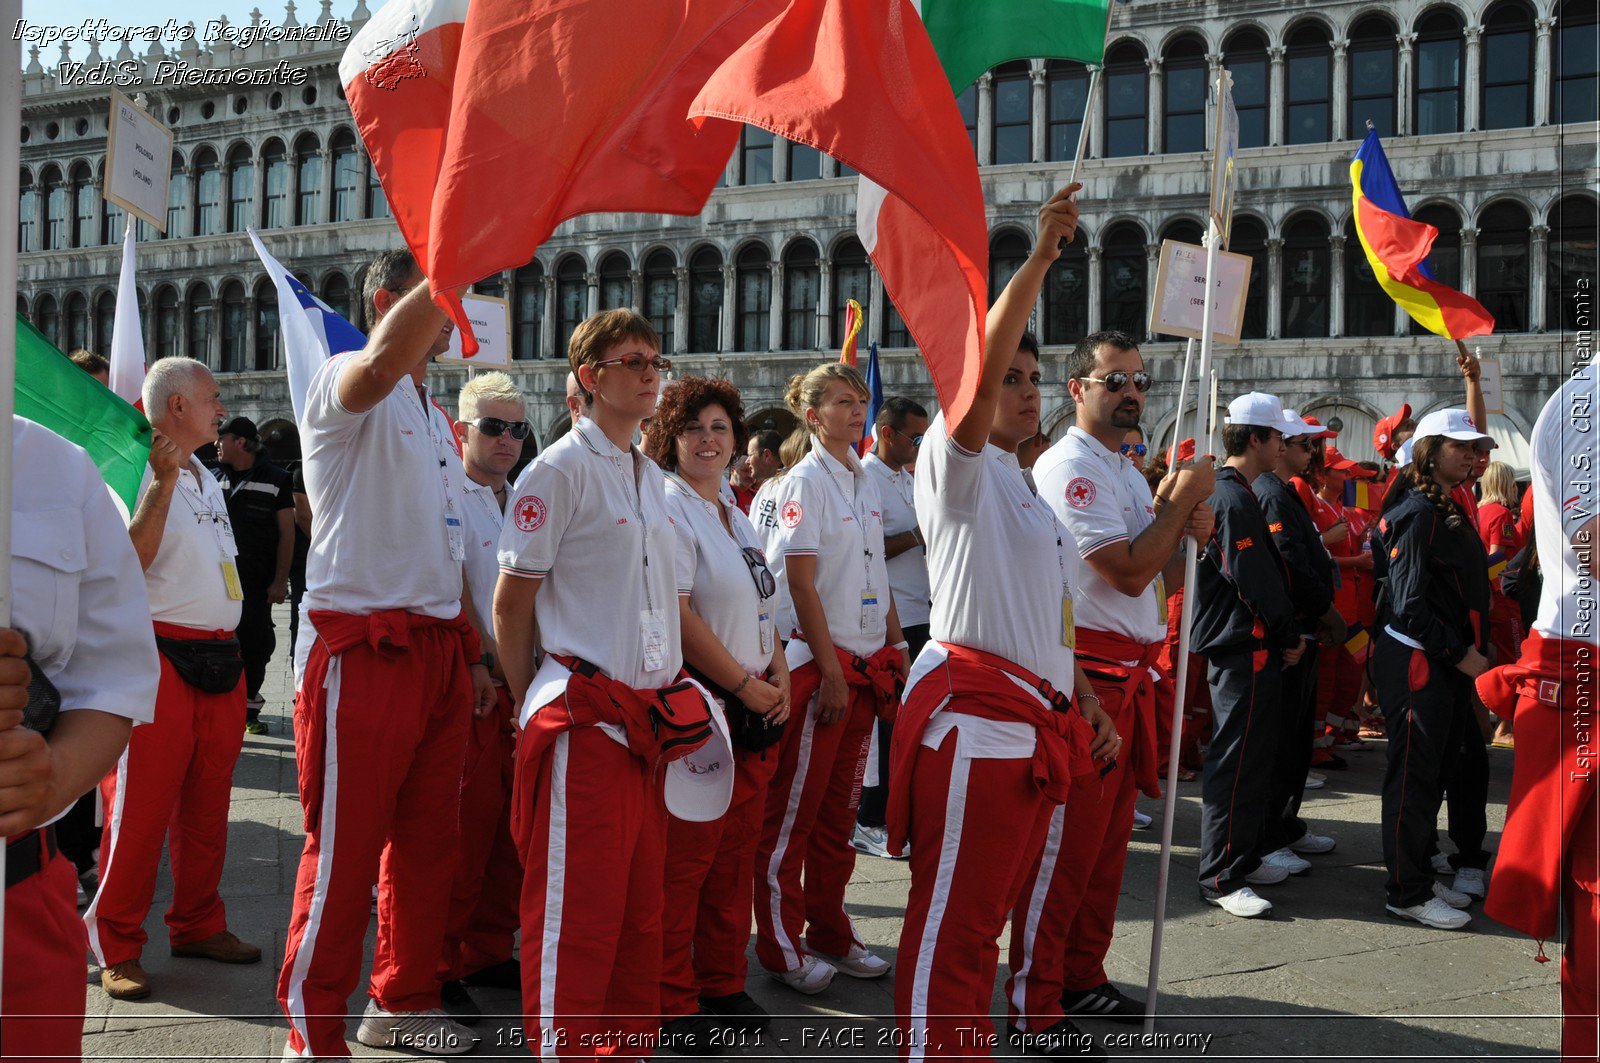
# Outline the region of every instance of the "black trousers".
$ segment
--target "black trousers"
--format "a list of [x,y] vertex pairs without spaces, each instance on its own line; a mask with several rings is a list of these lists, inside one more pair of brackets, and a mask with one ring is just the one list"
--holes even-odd
[[1277,651],[1244,651],[1210,658],[1208,674],[1214,720],[1213,733],[1203,765],[1201,847],[1198,871],[1202,896],[1215,898],[1241,888],[1269,850],[1264,848],[1273,775],[1273,760],[1277,756],[1280,725],[1282,679]]
[[[878,828],[886,825],[890,752],[893,725],[891,721],[881,719],[877,722],[878,734],[878,785],[870,787],[863,786],[858,812],[858,823],[865,827]],[[903,628],[903,633],[908,644],[908,656],[913,662],[929,639],[929,625],[911,625]]]
[[1483,845],[1487,834],[1487,806],[1489,779],[1488,743],[1477,723],[1476,713],[1470,700],[1465,707],[1466,719],[1458,746],[1447,760],[1444,781],[1449,836],[1458,851],[1449,858],[1454,869],[1468,868],[1486,870],[1490,855]]
[[[247,698],[253,699],[259,696],[269,662],[276,647],[275,631],[267,592],[270,586],[270,574],[263,578],[260,574],[240,572],[243,591],[241,615],[236,634],[240,642],[243,659]],[[259,714],[247,709],[247,717],[253,720]]]
[[1264,854],[1288,846],[1305,835],[1309,829],[1299,815],[1313,755],[1318,645],[1307,640],[1303,655],[1296,665],[1283,669],[1281,676],[1281,708],[1278,746],[1273,765],[1266,836],[1262,846]]
[[294,654],[297,640],[300,617],[301,603],[306,590],[306,576],[303,568],[292,569],[290,576],[289,617],[290,628],[289,651],[292,659]]
[[1459,670],[1395,640],[1385,633],[1380,635],[1373,662],[1374,683],[1386,726],[1388,753],[1382,805],[1382,844],[1387,871],[1386,890],[1389,904],[1402,908],[1429,901],[1435,880],[1429,859],[1449,761],[1462,744],[1464,728],[1476,729],[1470,701],[1470,680]]

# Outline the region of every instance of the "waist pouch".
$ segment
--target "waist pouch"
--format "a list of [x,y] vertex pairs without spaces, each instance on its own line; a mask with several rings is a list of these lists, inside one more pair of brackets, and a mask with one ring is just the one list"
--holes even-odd
[[156,635],[157,647],[184,681],[207,694],[224,694],[233,691],[242,677],[244,665],[239,639],[235,638],[216,640],[185,640]]
[[685,665],[685,670],[711,694],[723,702],[725,719],[728,727],[731,744],[736,748],[755,753],[771,747],[780,741],[784,731],[784,724],[771,724],[766,717],[749,709],[733,693],[713,682],[697,670]]

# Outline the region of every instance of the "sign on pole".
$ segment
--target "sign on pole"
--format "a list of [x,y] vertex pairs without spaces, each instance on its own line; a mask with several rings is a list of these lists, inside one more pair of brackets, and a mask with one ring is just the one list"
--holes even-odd
[[[1165,239],[1161,246],[1155,290],[1151,305],[1150,329],[1152,333],[1202,339],[1205,303],[1207,251],[1204,247]],[[1245,305],[1253,261],[1249,255],[1218,251],[1216,259],[1216,272],[1212,286],[1212,330],[1215,338],[1227,343],[1239,343],[1242,334]]]
[[1236,179],[1236,158],[1239,148],[1239,122],[1232,95],[1232,75],[1226,68],[1220,68],[1215,88],[1217,109],[1209,212],[1223,235],[1223,247],[1227,248],[1230,235]]
[[1501,363],[1497,356],[1479,357],[1480,378],[1479,382],[1485,405],[1486,412],[1492,414],[1504,414],[1503,380]]
[[167,205],[172,156],[172,132],[121,92],[111,88],[107,154],[102,195],[164,234],[167,226]]
[[463,308],[480,345],[478,353],[469,358],[463,356],[460,331],[453,332],[448,350],[436,360],[441,363],[458,364],[479,369],[504,369],[511,365],[511,353],[508,300],[504,298],[467,293],[462,296]]

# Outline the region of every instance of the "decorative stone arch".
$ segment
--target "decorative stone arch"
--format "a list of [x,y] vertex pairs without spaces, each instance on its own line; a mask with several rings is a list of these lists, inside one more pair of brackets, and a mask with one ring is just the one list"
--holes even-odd
[[[572,422],[570,414],[563,404],[561,413],[544,433],[544,443],[542,449],[548,448],[572,429]],[[529,439],[532,439],[535,433],[530,433]]]
[[1379,16],[1394,26],[1397,34],[1405,27],[1391,5],[1371,3],[1363,5],[1348,15],[1338,31],[1338,39],[1349,39],[1350,33],[1354,26],[1370,16]]
[[1541,219],[1547,226],[1555,223],[1554,213],[1558,203],[1568,199],[1584,199],[1600,208],[1600,194],[1586,186],[1574,187],[1559,189],[1550,196],[1542,209],[1534,213],[1533,217],[1536,222]]
[[[1150,226],[1146,218],[1130,213],[1121,213],[1111,217],[1102,223],[1100,227],[1100,236],[1125,222],[1133,224],[1140,232],[1146,244],[1151,242],[1152,234]],[[1101,247],[1101,243],[1090,243],[1090,247]]]
[[1324,393],[1305,401],[1298,409],[1300,413],[1317,417],[1322,424],[1341,432],[1334,443],[1345,456],[1357,461],[1376,461],[1378,456],[1372,444],[1372,433],[1377,423],[1392,412],[1379,409],[1376,405],[1361,398],[1343,394]]
[[800,420],[785,406],[776,406],[763,408],[747,415],[745,419],[745,424],[751,435],[768,430],[776,431],[786,439],[800,427]]
[[1314,203],[1298,204],[1293,206],[1273,224],[1269,224],[1268,237],[1282,239],[1287,225],[1290,221],[1299,219],[1307,215],[1313,215],[1319,218],[1331,233],[1342,230],[1342,228],[1336,228],[1332,213],[1324,206]]
[[1131,30],[1122,32],[1115,37],[1107,40],[1104,53],[1109,54],[1115,49],[1125,44],[1132,44],[1140,49],[1147,60],[1154,55],[1159,55],[1159,52],[1154,52],[1148,38],[1140,32]]
[[1059,441],[1076,420],[1076,403],[1069,397],[1065,403],[1040,419],[1041,428],[1053,443]]
[[[1463,29],[1480,24],[1475,13],[1462,4],[1449,0],[1436,0],[1436,2],[1428,3],[1418,11],[1412,19],[1410,25],[1403,28],[1408,32],[1415,33],[1419,25],[1430,16],[1442,10],[1446,10],[1454,14],[1460,19]],[[1463,84],[1468,73],[1463,71]]]
[[[1471,224],[1475,227],[1481,227],[1481,222],[1485,213],[1500,205],[1508,203],[1518,206],[1528,215],[1530,224],[1545,214],[1539,211],[1528,197],[1520,193],[1503,191],[1493,193],[1471,210]],[[1467,219],[1463,217],[1463,225],[1467,224]]]
[[[1166,32],[1160,40],[1158,49],[1151,54],[1164,58],[1170,46],[1185,36],[1195,37],[1201,42],[1203,54],[1218,50],[1219,46],[1218,42],[1211,39],[1203,27],[1192,23],[1185,23]],[[1227,31],[1231,32],[1233,27],[1229,26]]]
[[822,252],[822,241],[814,234],[803,232],[797,232],[791,234],[782,240],[780,248],[775,255],[779,260],[786,259],[792,250],[802,243],[810,244],[812,248],[816,249],[820,259]]
[[1285,21],[1275,38],[1269,38],[1269,45],[1284,45],[1292,34],[1310,23],[1318,24],[1327,34],[1330,42],[1340,39],[1341,27],[1335,26],[1331,17],[1319,11],[1312,10],[1298,13],[1293,17]]

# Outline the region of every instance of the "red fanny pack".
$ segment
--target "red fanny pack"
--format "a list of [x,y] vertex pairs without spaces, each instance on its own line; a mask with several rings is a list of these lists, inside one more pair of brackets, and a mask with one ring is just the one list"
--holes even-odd
[[639,690],[606,676],[597,666],[580,658],[552,654],[553,658],[572,672],[565,694],[565,720],[558,713],[536,712],[528,728],[546,734],[545,742],[568,729],[606,723],[624,728],[630,750],[651,765],[666,763],[698,750],[714,733],[703,694],[686,678],[663,688]]

